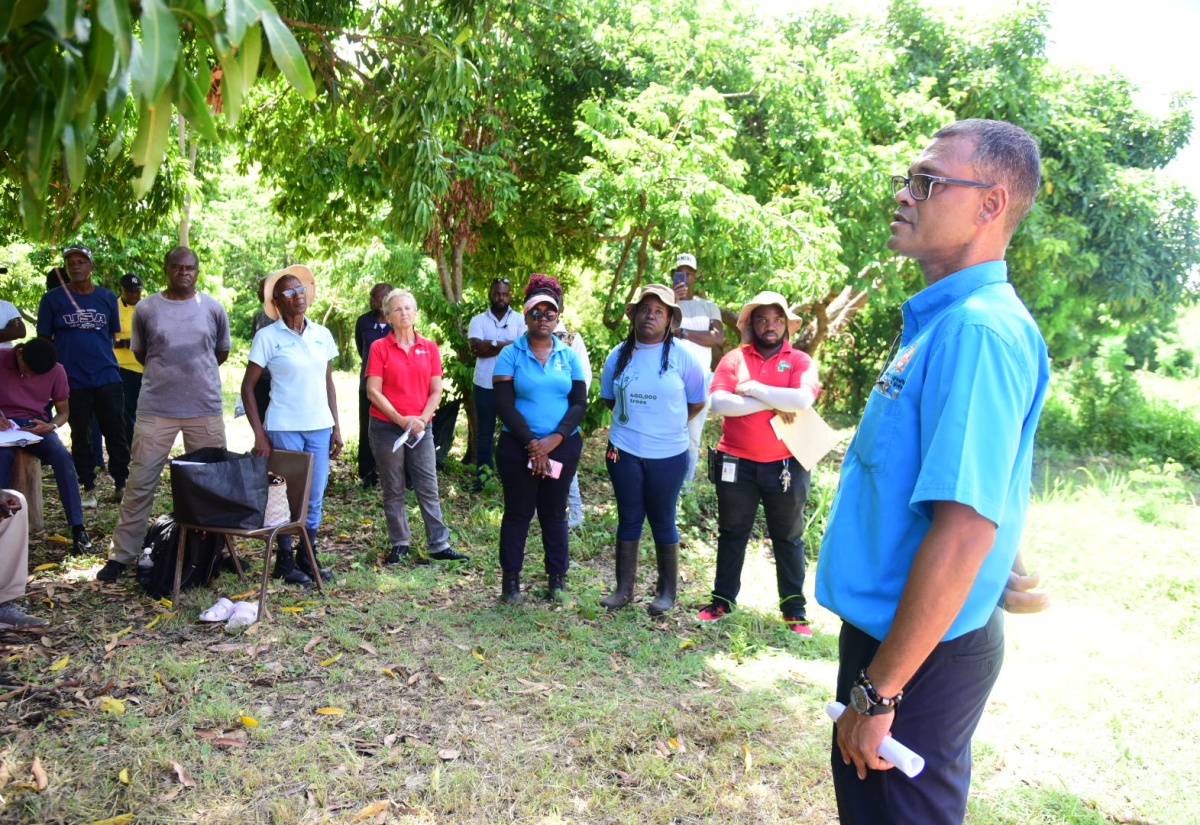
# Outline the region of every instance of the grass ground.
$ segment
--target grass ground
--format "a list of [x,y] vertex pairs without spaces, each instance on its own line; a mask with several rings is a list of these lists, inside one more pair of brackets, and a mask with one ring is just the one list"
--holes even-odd
[[[810,602],[817,638],[806,643],[792,637],[775,618],[772,563],[761,539],[750,545],[741,609],[712,628],[690,619],[708,595],[715,545],[715,500],[706,482],[684,501],[681,607],[663,619],[649,618],[641,604],[611,616],[596,606],[612,579],[611,540],[615,517],[596,434],[590,439],[582,473],[587,522],[572,538],[571,602],[546,604],[536,527],[530,539],[525,582],[533,601],[523,608],[499,607],[495,541],[501,515],[498,491],[467,495],[468,471],[452,460],[442,479],[443,501],[457,545],[473,556],[466,564],[378,568],[385,534],[378,492],[358,489],[349,457],[338,462],[327,500],[322,552],[339,576],[326,592],[281,588],[272,597],[276,619],[238,631],[195,623],[196,614],[219,596],[248,591],[231,573],[169,608],[143,597],[131,579],[105,586],[91,579],[101,559],[71,559],[53,534],[32,538],[30,604],[54,624],[42,637],[0,633],[0,823],[85,823],[129,815],[132,822],[278,823],[315,822],[472,823],[828,823],[836,821],[827,769],[829,726],[821,711],[834,682],[837,619]],[[1200,519],[1193,481],[1170,467],[1039,466],[1024,551],[1053,594],[1054,607],[1043,615],[1009,618],[1008,658],[975,743],[975,778],[968,823],[1186,823],[1200,821],[1198,739],[1188,701],[1196,682]],[[354,376],[339,378],[347,436],[353,436]],[[107,538],[117,514],[111,503],[98,510],[91,529]],[[643,544],[640,597],[654,586],[649,538]],[[821,467],[814,499],[828,496],[837,468]],[[232,445],[246,447],[245,423],[229,422]],[[61,531],[62,516],[50,491],[47,523]],[[156,513],[169,508],[165,484]]]

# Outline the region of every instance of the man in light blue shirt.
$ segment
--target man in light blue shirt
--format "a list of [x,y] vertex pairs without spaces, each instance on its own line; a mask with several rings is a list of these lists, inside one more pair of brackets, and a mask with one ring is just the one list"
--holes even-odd
[[[1016,226],[1031,207],[1041,183],[1037,144],[1023,129],[1000,121],[966,120],[941,129],[905,175],[893,177],[896,205],[888,248],[918,261],[928,286],[903,305],[903,331],[875,385],[846,458],[821,550],[816,599],[842,618],[837,698],[849,707],[838,722],[831,761],[842,823],[962,823],[970,780],[970,741],[1003,661],[1002,602],[1010,594],[1033,609],[1044,605],[1031,596],[1017,549],[1029,494],[1034,436],[1050,375],[1045,345],[1037,326],[1008,281],[1004,254]],[[879,744],[889,733],[927,759],[925,770],[913,780],[899,774],[879,753]]]

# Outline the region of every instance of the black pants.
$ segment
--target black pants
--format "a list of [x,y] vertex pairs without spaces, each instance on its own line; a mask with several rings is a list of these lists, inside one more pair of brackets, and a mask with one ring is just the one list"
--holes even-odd
[[120,381],[94,388],[72,388],[69,398],[72,456],[78,478],[84,489],[92,489],[95,485],[94,447],[92,439],[92,418],[96,417],[108,449],[108,469],[117,487],[124,487],[128,474],[130,459],[130,449],[126,434],[126,424],[124,412],[124,387]]
[[367,480],[376,480],[377,476],[376,461],[371,447],[369,434],[371,405],[365,389],[365,381],[360,381],[359,398],[359,445],[357,465],[357,474],[360,481]]
[[566,514],[567,495],[582,452],[582,437],[577,433],[568,437],[549,456],[564,465],[560,477],[555,479],[533,475],[527,467],[528,457],[525,447],[507,431],[501,433],[496,452],[497,471],[503,485],[504,499],[504,512],[501,524],[499,558],[503,572],[518,574],[522,571],[528,530],[536,508],[541,527],[546,571],[548,575],[565,575],[569,566],[568,533]]
[[132,453],[133,438],[143,373],[121,368],[119,371],[122,378],[125,412],[127,443]]
[[[716,482],[719,533],[713,599],[733,606],[738,596],[747,543],[756,519],[760,502],[764,512],[766,525],[772,544],[781,612],[785,618],[802,620],[806,617],[803,590],[806,559],[803,539],[805,506],[810,487],[810,473],[794,460],[762,462],[737,457],[736,480]],[[784,491],[781,477],[785,467],[790,474],[788,489]]]
[[[894,737],[926,760],[925,769],[913,780],[896,770],[869,771],[866,780],[858,780],[853,763],[844,765],[834,731],[831,764],[841,825],[961,825],[964,819],[971,776],[971,740],[1003,662],[1004,647],[1003,614],[997,607],[986,626],[937,645],[906,687],[891,730]],[[860,669],[867,667],[881,643],[857,628],[843,622],[839,643],[839,668],[836,698],[849,706],[849,691]]]

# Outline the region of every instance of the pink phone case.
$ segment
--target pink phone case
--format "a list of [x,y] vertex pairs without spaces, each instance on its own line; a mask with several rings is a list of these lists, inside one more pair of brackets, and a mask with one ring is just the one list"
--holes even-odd
[[[549,458],[550,477],[556,479],[560,478],[563,465],[559,462]],[[527,467],[532,470],[533,468],[533,461],[532,459],[528,462]]]

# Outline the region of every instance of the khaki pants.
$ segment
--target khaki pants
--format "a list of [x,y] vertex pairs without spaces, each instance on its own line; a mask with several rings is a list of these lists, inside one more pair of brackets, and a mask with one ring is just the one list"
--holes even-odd
[[178,435],[182,432],[185,453],[206,447],[226,447],[223,416],[213,416],[186,418],[172,418],[138,414],[136,419],[130,472],[122,502],[119,522],[114,531],[109,558],[125,564],[134,563],[141,551],[147,528],[147,522],[152,513],[155,492],[163,470]]
[[15,490],[4,490],[20,498],[21,509],[8,518],[0,521],[0,604],[12,601],[24,595],[26,582],[28,575],[28,513],[25,497]]

